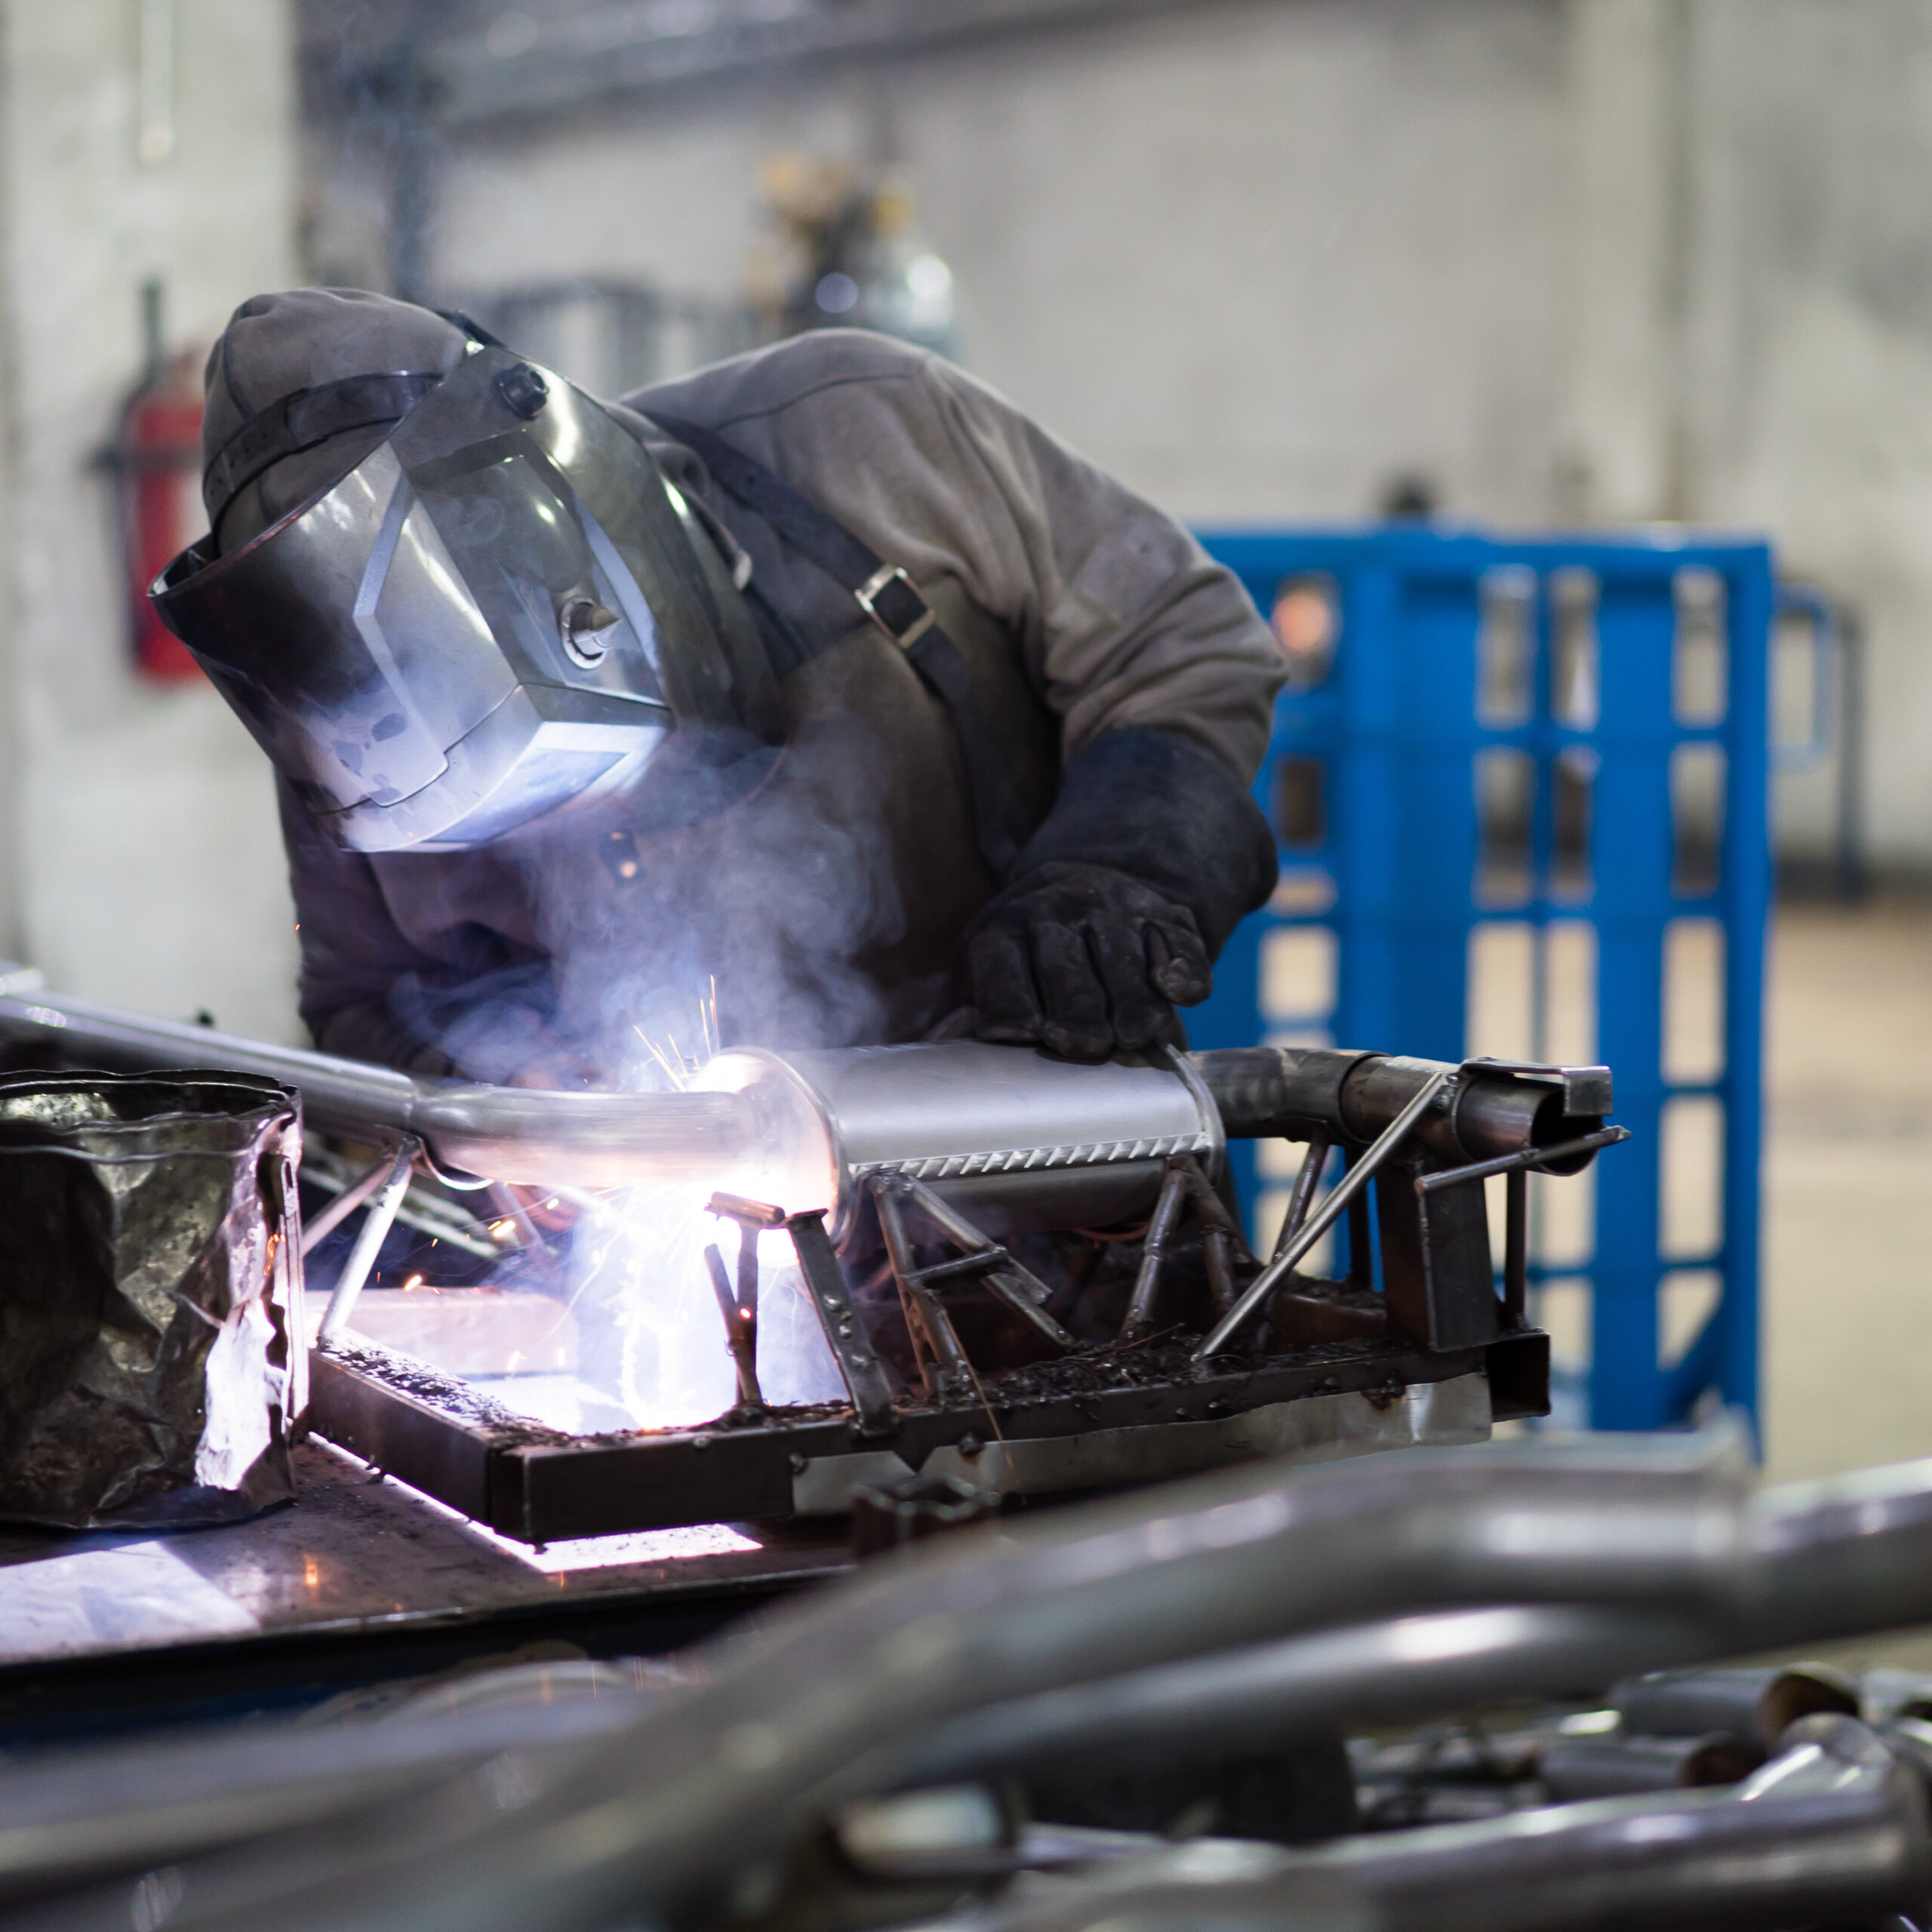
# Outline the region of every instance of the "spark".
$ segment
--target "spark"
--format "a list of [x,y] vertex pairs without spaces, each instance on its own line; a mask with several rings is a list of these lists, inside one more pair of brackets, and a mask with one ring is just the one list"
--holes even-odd
[[675,1067],[658,1044],[646,1036],[640,1026],[634,1023],[632,1029],[662,1069],[675,1088],[682,1090],[686,1083],[681,1063]]
[[403,1290],[406,1292],[422,1286],[425,1278],[420,1272],[408,1276],[402,1284]]
[[507,1240],[515,1233],[515,1223],[513,1220],[506,1217],[489,1223],[488,1230],[492,1236],[500,1240]]

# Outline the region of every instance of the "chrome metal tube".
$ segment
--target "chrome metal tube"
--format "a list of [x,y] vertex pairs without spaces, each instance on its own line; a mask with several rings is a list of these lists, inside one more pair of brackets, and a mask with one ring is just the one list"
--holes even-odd
[[[691,1180],[783,1204],[788,1211],[827,1209],[835,1241],[851,1233],[863,1183],[872,1174],[898,1174],[936,1189],[997,1238],[1026,1230],[1115,1225],[1143,1216],[1155,1203],[1170,1155],[1190,1154],[1212,1180],[1220,1173],[1229,1128],[1249,1134],[1297,1123],[1284,1100],[1320,1088],[1327,1112],[1314,1130],[1352,1141],[1404,1122],[1438,1155],[1460,1160],[1510,1152],[1595,1117],[1564,1114],[1564,1088],[1498,1074],[1463,1079],[1452,1107],[1429,1110],[1421,1100],[1457,1070],[1435,1063],[1331,1054],[1333,1078],[1289,1080],[1284,1054],[1255,1049],[1266,1080],[1235,1076],[1256,1055],[1168,1053],[1143,1063],[1076,1066],[1023,1048],[961,1041],[795,1052],[734,1048],[707,1064],[695,1090],[673,1093],[559,1092],[412,1077],[391,1069],[115,1009],[32,986],[29,973],[0,961],[0,1036],[52,1048],[68,1063],[122,1069],[207,1066],[253,1073],[299,1089],[311,1123],[365,1138],[411,1133],[426,1142],[438,1165],[497,1181],[583,1189]],[[1376,1163],[1373,1149],[1296,1241],[1311,1241]]]
[[427,1143],[441,1164],[501,1180],[537,1185],[619,1186],[654,1181],[715,1180],[751,1149],[757,1131],[754,1111],[731,1093],[578,1094],[415,1078],[393,1069],[110,1008],[65,995],[40,991],[0,996],[0,1036],[54,1045],[66,1060],[124,1070],[168,1066],[215,1067],[257,1074],[300,1090],[307,1121],[348,1134],[414,1134]]
[[1749,1544],[1749,1466],[1739,1439],[1728,1434],[1610,1447],[1518,1443],[1376,1458],[1297,1474],[1255,1466],[1072,1512],[936,1540],[926,1551],[814,1598],[785,1625],[720,1655],[714,1679],[604,1746],[507,1817],[479,1784],[466,1780],[385,1814],[382,1828],[346,1869],[341,1840],[321,1834],[236,1857],[232,1869],[192,1875],[177,1926],[208,1932],[273,1921],[283,1932],[420,1932],[423,1927],[514,1932],[538,1922],[561,1932],[691,1902],[721,1878],[784,1857],[798,1832],[831,1804],[896,1785],[915,1741],[931,1725],[983,1706],[1346,1621],[1508,1598],[1674,1608],[1734,1626],[1761,1583]]
[[1623,1731],[1634,1735],[1683,1738],[1725,1730],[1774,1747],[1790,1724],[1802,1717],[1823,1712],[1859,1715],[1862,1703],[1860,1686],[1849,1675],[1829,1664],[1680,1671],[1659,1669],[1614,1685],[1609,1702],[1619,1712]]
[[232,1035],[208,1028],[139,1014],[42,989],[0,997],[0,1036],[52,1046],[66,1060],[124,1071],[162,1067],[211,1067],[255,1074],[301,1090],[306,1118],[325,1127],[346,1130],[406,1131],[422,1084],[392,1069]]
[[1546,1743],[1540,1752],[1537,1772],[1547,1797],[1552,1803],[1564,1803],[1672,1789],[1730,1786],[1740,1781],[1764,1762],[1766,1749],[1755,1737],[1718,1730],[1698,1737],[1598,1736],[1558,1737]]
[[1932,1851],[1921,1778],[1861,1723],[1841,1717],[1807,1719],[1779,1758],[1730,1792],[1687,1791],[1596,1801],[1463,1824],[1362,1835],[1312,1852],[1272,1854],[1256,1846],[1217,1860],[1186,1848],[1047,1893],[1033,1906],[992,1918],[998,1932],[1078,1932],[1105,1922],[1154,1932],[1201,1927],[1273,1932],[1352,1923],[1373,1932],[1644,1932],[1656,1927],[1721,1924],[1737,1932],[1820,1923],[1859,1924],[1896,1912],[1918,1920],[1932,1893]]
[[391,1157],[386,1176],[371,1201],[361,1227],[332,1291],[318,1331],[318,1340],[326,1343],[346,1328],[355,1303],[374,1266],[377,1254],[393,1223],[410,1183],[414,1163],[421,1146],[413,1137],[405,1137]]
[[1239,1748],[1330,1724],[1417,1721],[1503,1697],[1553,1696],[1614,1680],[1635,1657],[1651,1662],[1709,1657],[1726,1641],[1721,1622],[1682,1611],[1566,1605],[1508,1604],[1423,1612],[1229,1651],[989,1706],[934,1728],[912,1746],[902,1770],[909,1787],[995,1775],[1046,1762],[1094,1759],[1157,1739],[1162,1749]]

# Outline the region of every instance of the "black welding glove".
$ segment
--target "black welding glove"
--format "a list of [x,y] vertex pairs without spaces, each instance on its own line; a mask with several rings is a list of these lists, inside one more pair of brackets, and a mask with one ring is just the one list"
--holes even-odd
[[1131,728],[1103,734],[1071,761],[1054,810],[1020,856],[1010,882],[975,919],[967,935],[966,978],[974,1033],[989,1041],[1038,1044],[1072,1060],[1099,1062],[1117,1051],[1186,1042],[1175,1007],[1198,1003],[1210,992],[1212,961],[1241,917],[1266,901],[1277,876],[1275,842],[1265,820],[1228,765],[1189,737],[1153,728]]

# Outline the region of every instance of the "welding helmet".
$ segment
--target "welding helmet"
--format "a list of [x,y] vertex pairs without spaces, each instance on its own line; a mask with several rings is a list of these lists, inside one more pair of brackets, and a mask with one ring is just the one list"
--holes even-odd
[[395,423],[343,477],[223,555],[213,536],[187,550],[159,577],[149,593],[162,621],[187,646],[310,812],[346,848],[363,853],[469,849],[640,774],[673,732],[755,733],[757,668],[719,605],[736,594],[688,505],[617,413],[476,331],[446,374],[370,374],[296,392],[257,414],[214,457],[238,489],[248,472],[356,423]]

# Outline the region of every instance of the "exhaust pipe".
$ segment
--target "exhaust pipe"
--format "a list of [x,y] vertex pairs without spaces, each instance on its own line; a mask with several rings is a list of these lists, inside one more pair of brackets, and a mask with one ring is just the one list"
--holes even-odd
[[[1417,1146],[1438,1164],[1497,1160],[1567,1143],[1598,1128],[1610,1106],[1609,1071],[1474,1063],[1463,1068],[1375,1053],[1258,1048],[1078,1066],[1021,1048],[964,1041],[820,1051],[731,1050],[716,1056],[685,1092],[558,1092],[413,1076],[382,1066],[152,1017],[48,991],[34,970],[0,961],[0,1037],[55,1056],[64,1065],[127,1071],[194,1066],[251,1073],[300,1090],[308,1120],[332,1132],[419,1137],[444,1168],[508,1183],[594,1187],[694,1181],[799,1211],[828,1211],[838,1240],[854,1226],[860,1192],[870,1177],[897,1173],[930,1185],[997,1232],[1118,1223],[1151,1211],[1171,1157],[1188,1154],[1217,1180],[1228,1138],[1275,1135],[1358,1146],[1374,1141],[1432,1084],[1457,1075],[1447,1103],[1416,1126]],[[1554,1172],[1588,1165],[1593,1149],[1551,1162]]]
[[619,1186],[644,1180],[706,1182],[751,1150],[756,1124],[752,1109],[731,1093],[604,1094],[553,1092],[414,1077],[391,1069],[135,1014],[21,985],[24,969],[0,964],[0,1037],[53,1051],[66,1064],[132,1072],[168,1066],[251,1072],[300,1091],[306,1121],[339,1134],[413,1134],[425,1141],[441,1165],[496,1180],[540,1185]]

